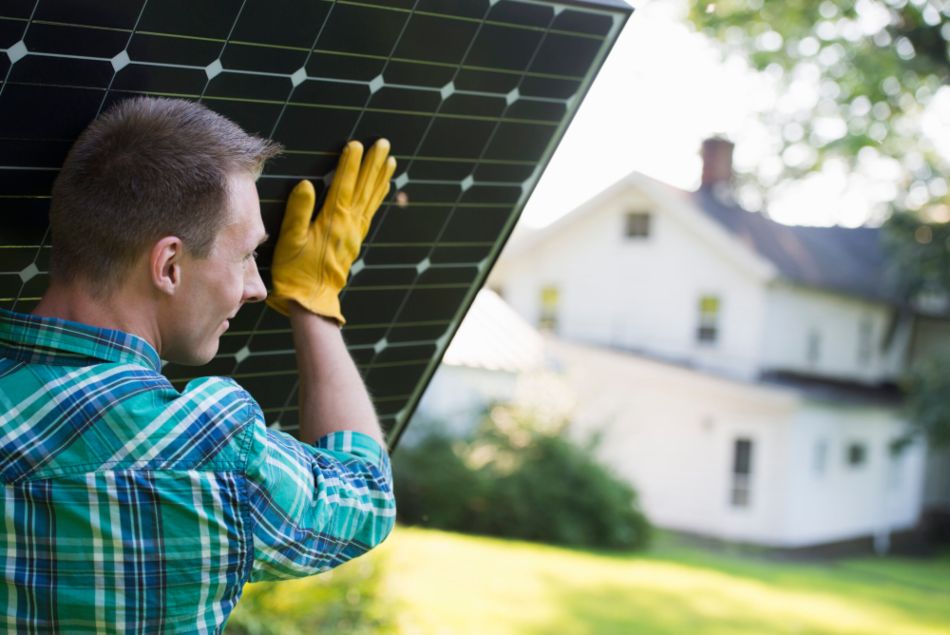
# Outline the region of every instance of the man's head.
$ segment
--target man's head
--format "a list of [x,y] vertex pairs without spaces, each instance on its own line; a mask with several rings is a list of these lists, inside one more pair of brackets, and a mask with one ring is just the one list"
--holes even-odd
[[227,318],[232,317],[244,301],[261,301],[266,293],[253,259],[255,249],[265,237],[255,183],[265,160],[280,152],[277,144],[245,133],[239,126],[193,101],[136,97],[119,103],[94,121],[75,142],[54,185],[51,209],[53,244],[51,284],[82,287],[89,294],[104,299],[133,287],[137,297],[148,296],[146,319],[153,320],[161,355],[172,361],[192,364],[208,362],[215,353]]
[[137,98],[120,102],[99,117],[79,136],[69,153],[54,186],[51,207],[51,224],[54,244],[51,275],[54,281],[68,283],[81,277],[94,292],[105,294],[115,289],[144,250],[165,235],[179,236],[192,254],[201,258],[209,253],[217,232],[226,224],[229,177],[234,174],[258,175],[265,160],[280,152],[277,143],[249,135],[231,121],[196,102],[156,98]]

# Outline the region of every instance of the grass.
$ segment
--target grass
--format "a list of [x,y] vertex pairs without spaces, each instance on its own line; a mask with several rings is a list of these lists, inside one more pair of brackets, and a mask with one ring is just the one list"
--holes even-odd
[[[640,634],[763,635],[775,633],[854,635],[943,635],[950,632],[950,551],[936,559],[864,558],[821,564],[774,562],[760,556],[706,550],[681,544],[662,534],[653,548],[644,554],[612,554],[568,549],[399,526],[383,546],[339,570],[345,578],[348,567],[374,567],[383,574],[379,592],[401,635],[505,635]],[[320,577],[286,583],[286,596],[309,597],[303,586],[320,584]]]

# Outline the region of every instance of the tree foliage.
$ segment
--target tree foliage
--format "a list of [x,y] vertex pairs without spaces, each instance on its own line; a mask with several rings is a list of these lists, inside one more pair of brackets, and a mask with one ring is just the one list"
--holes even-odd
[[893,205],[898,209],[923,210],[948,204],[946,177],[950,166],[923,132],[923,114],[939,90],[950,81],[948,42],[950,38],[950,3],[945,0],[790,0],[779,2],[760,0],[693,0],[688,17],[700,31],[723,44],[725,51],[745,56],[753,67],[774,77],[785,92],[778,108],[763,114],[767,126],[779,141],[785,169],[781,174],[752,174],[767,189],[788,178],[797,178],[823,168],[832,158],[855,170],[872,162],[886,162],[897,180]]
[[950,366],[936,358],[929,358],[921,361],[905,378],[908,395],[908,414],[914,423],[915,431],[925,436],[934,447],[950,447],[950,410],[947,406],[950,389]]
[[950,223],[940,223],[928,222],[911,213],[895,213],[887,221],[884,234],[885,246],[890,258],[896,280],[888,281],[904,298],[914,298],[920,303],[928,299],[945,301],[950,291]]

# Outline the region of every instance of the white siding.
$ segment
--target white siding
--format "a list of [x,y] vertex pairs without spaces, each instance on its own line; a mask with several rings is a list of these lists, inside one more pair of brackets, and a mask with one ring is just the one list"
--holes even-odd
[[[845,407],[803,399],[798,393],[723,379],[619,353],[552,339],[547,342],[553,355],[564,364],[567,382],[579,397],[572,421],[579,437],[599,429],[604,435],[600,458],[639,489],[645,512],[659,526],[726,539],[782,547],[798,547],[871,535],[881,530],[906,529],[916,523],[922,497],[923,449],[913,445],[895,460],[887,447],[905,424],[890,408],[873,406]],[[751,500],[747,507],[735,507],[731,501],[733,454],[736,440],[742,438],[753,441]],[[865,443],[865,463],[858,467],[847,466],[846,453],[849,442]],[[827,441],[826,465],[822,474],[815,471],[815,444]]]
[[[780,370],[844,380],[875,383],[894,378],[897,374],[895,365],[899,363],[906,346],[907,329],[898,329],[890,350],[881,350],[893,311],[888,305],[775,282],[769,289],[764,332],[761,344],[762,366],[763,370]],[[809,360],[809,339],[812,333],[819,334],[819,354],[817,360]],[[868,325],[867,335],[870,339],[869,357],[862,360],[861,349],[867,344],[862,341],[862,321]]]
[[[842,540],[889,530],[908,529],[916,524],[921,506],[924,463],[923,445],[912,445],[896,456],[889,450],[891,441],[900,435],[905,425],[896,411],[882,407],[859,406],[845,407],[806,400],[796,415],[793,434],[787,448],[789,459],[789,488],[786,494],[787,515],[779,533],[787,547]],[[861,442],[866,449],[865,462],[860,465],[849,465],[848,445]],[[817,443],[826,443],[827,455],[823,472],[816,469],[815,454]]]
[[[550,339],[550,352],[564,364],[567,380],[579,398],[573,419],[575,432],[580,436],[602,430],[601,458],[638,489],[649,519],[660,526],[728,539],[772,544],[783,514],[785,469],[782,447],[797,401],[792,393],[724,379],[607,350]],[[753,442],[751,505],[738,509],[730,503],[733,449],[736,438],[750,438]]]
[[[536,325],[540,314],[540,289],[550,285],[559,288],[558,334],[573,339],[644,351],[650,354],[746,378],[754,377],[758,371],[757,356],[765,310],[765,284],[676,214],[652,205],[648,199],[632,191],[604,202],[603,208],[582,217],[505,265],[493,283],[503,287],[505,298],[521,315]],[[702,295],[716,295],[720,300],[719,337],[713,345],[697,343],[699,300]],[[626,211],[652,211],[651,234],[648,239],[628,239],[623,236]]]

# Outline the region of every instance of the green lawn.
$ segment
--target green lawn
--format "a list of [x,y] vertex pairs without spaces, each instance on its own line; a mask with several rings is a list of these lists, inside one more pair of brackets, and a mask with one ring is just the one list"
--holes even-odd
[[[374,563],[384,571],[381,593],[396,616],[397,631],[406,635],[505,634],[550,635],[591,634],[700,634],[705,635],[791,633],[802,634],[945,635],[950,632],[950,553],[929,561],[869,558],[840,561],[833,564],[789,564],[677,545],[662,536],[655,548],[642,555],[600,554],[511,541],[481,538],[399,526],[383,547],[345,567],[366,567]],[[288,586],[312,584],[302,580]]]

